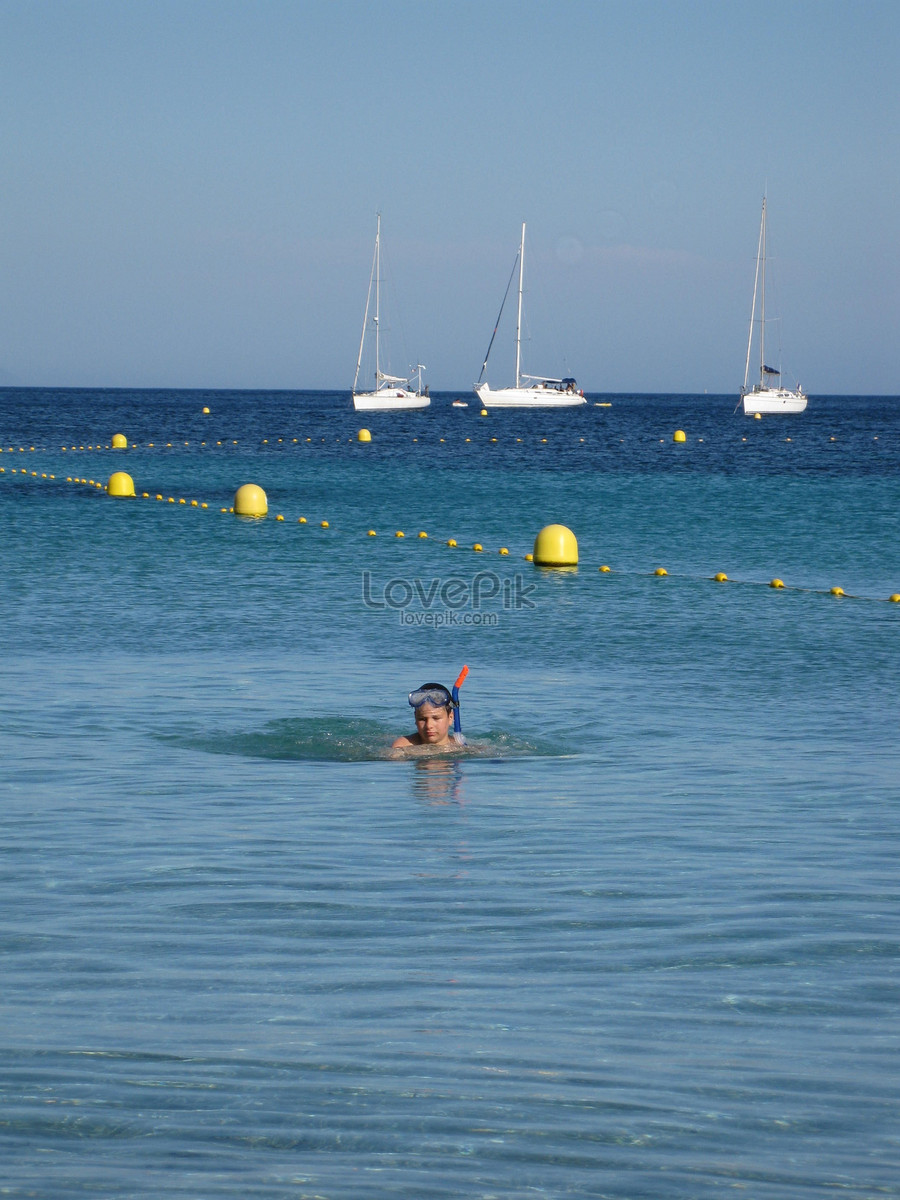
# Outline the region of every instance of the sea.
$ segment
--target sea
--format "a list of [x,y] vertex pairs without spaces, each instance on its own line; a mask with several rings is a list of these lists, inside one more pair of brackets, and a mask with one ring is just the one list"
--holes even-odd
[[[0,388],[3,655],[0,700],[0,1196],[44,1200],[104,1197],[269,1200],[465,1200],[900,1197],[900,397],[811,396],[804,415],[744,418],[731,395],[592,395],[578,409],[482,411],[471,393],[436,393],[424,412],[354,414],[347,392]],[[452,755],[392,760],[390,741],[414,730],[407,693],[425,682],[452,683],[467,665],[458,714],[467,746]],[[560,523],[577,540],[578,564],[548,569],[529,560],[539,531]],[[235,495],[247,483],[263,490],[267,516],[235,516]],[[133,480],[134,497],[107,494],[117,472]]]

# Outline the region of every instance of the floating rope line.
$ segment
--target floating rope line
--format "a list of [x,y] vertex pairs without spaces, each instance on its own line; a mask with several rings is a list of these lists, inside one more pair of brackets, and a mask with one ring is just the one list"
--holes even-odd
[[[659,565],[651,571],[627,570],[615,570],[605,563],[595,568],[600,575],[624,578],[656,578],[694,582],[709,581],[754,587],[767,587],[774,590],[803,594],[830,596],[837,599],[846,600],[900,603],[900,593],[893,593],[887,598],[867,596],[845,592],[843,587],[819,588],[785,584],[783,580],[776,577],[767,582],[749,579],[734,579],[720,571],[711,576],[677,572],[673,574]],[[143,491],[129,498],[150,500],[196,509],[209,510],[211,505],[206,501]],[[427,542],[436,543],[447,549],[461,549],[456,538],[436,538],[424,530],[419,530],[415,537],[407,537],[405,531],[396,530],[392,540],[412,544]],[[55,474],[20,468],[0,466],[0,476],[19,475],[29,480],[36,479],[56,481]],[[296,525],[305,527],[304,535],[314,534],[316,530],[332,532],[330,520],[324,519],[311,522],[306,516],[298,516]],[[68,476],[64,482],[89,488],[93,491],[105,491],[107,487],[103,482],[85,477]],[[491,553],[484,543],[475,541],[470,545],[470,552],[476,554]],[[369,538],[377,537],[377,530],[370,528],[357,535]],[[509,557],[509,547],[501,546],[494,551],[500,556]],[[218,509],[221,514],[234,514],[234,506],[223,506]],[[280,513],[273,515],[276,523],[285,523],[286,517]],[[589,564],[581,564],[585,571],[595,570]],[[523,555],[524,560],[531,561],[533,557],[530,553]],[[542,571],[559,568],[541,567]]]

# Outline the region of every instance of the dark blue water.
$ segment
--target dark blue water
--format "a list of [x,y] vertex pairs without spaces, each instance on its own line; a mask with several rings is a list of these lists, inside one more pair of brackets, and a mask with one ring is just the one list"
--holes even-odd
[[[354,1197],[868,1197],[898,1195],[898,656],[900,403],[897,398],[811,398],[805,415],[753,421],[733,413],[736,396],[597,396],[581,411],[491,413],[451,408],[447,393],[422,414],[352,414],[342,393],[0,390],[4,630],[0,793],[3,1017],[0,1045],[0,1185],[8,1196]],[[473,754],[413,762],[387,761],[389,741],[412,728],[405,693],[428,678],[451,682],[466,661],[462,716]],[[579,538],[578,570],[544,572],[525,560],[538,529],[566,523]],[[269,517],[245,521],[227,511],[243,482],[266,489]],[[138,497],[113,500],[102,487],[115,469],[131,473]],[[126,433],[129,450],[109,450],[113,433]]]

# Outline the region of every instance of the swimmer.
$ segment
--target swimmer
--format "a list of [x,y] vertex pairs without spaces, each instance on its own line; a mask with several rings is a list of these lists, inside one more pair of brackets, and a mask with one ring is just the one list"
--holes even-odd
[[398,737],[392,744],[391,750],[394,757],[404,757],[408,754],[435,752],[442,753],[452,752],[460,749],[460,742],[454,735],[453,710],[458,707],[449,690],[437,683],[427,683],[409,694],[409,703],[415,714],[416,732],[412,735]]

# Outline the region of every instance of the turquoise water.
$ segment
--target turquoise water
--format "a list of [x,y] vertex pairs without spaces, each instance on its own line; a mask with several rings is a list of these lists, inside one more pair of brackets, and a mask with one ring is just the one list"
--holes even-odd
[[[447,393],[425,414],[353,416],[339,394],[8,390],[0,391],[5,686],[2,693],[0,1150],[6,1196],[354,1197],[855,1197],[898,1196],[898,794],[897,681],[900,404],[895,398],[814,398],[803,417],[747,421],[728,397],[607,397],[569,414],[451,410]],[[405,693],[428,678],[451,682],[466,661],[462,724],[476,752],[443,760],[387,761],[388,742],[412,728]],[[578,571],[542,572],[524,560],[539,527],[564,522],[579,539]],[[246,481],[266,488],[270,517],[251,522],[220,511]],[[119,501],[66,476],[104,482],[118,468],[133,474],[139,498]],[[104,449],[119,430],[135,445],[125,453]]]

